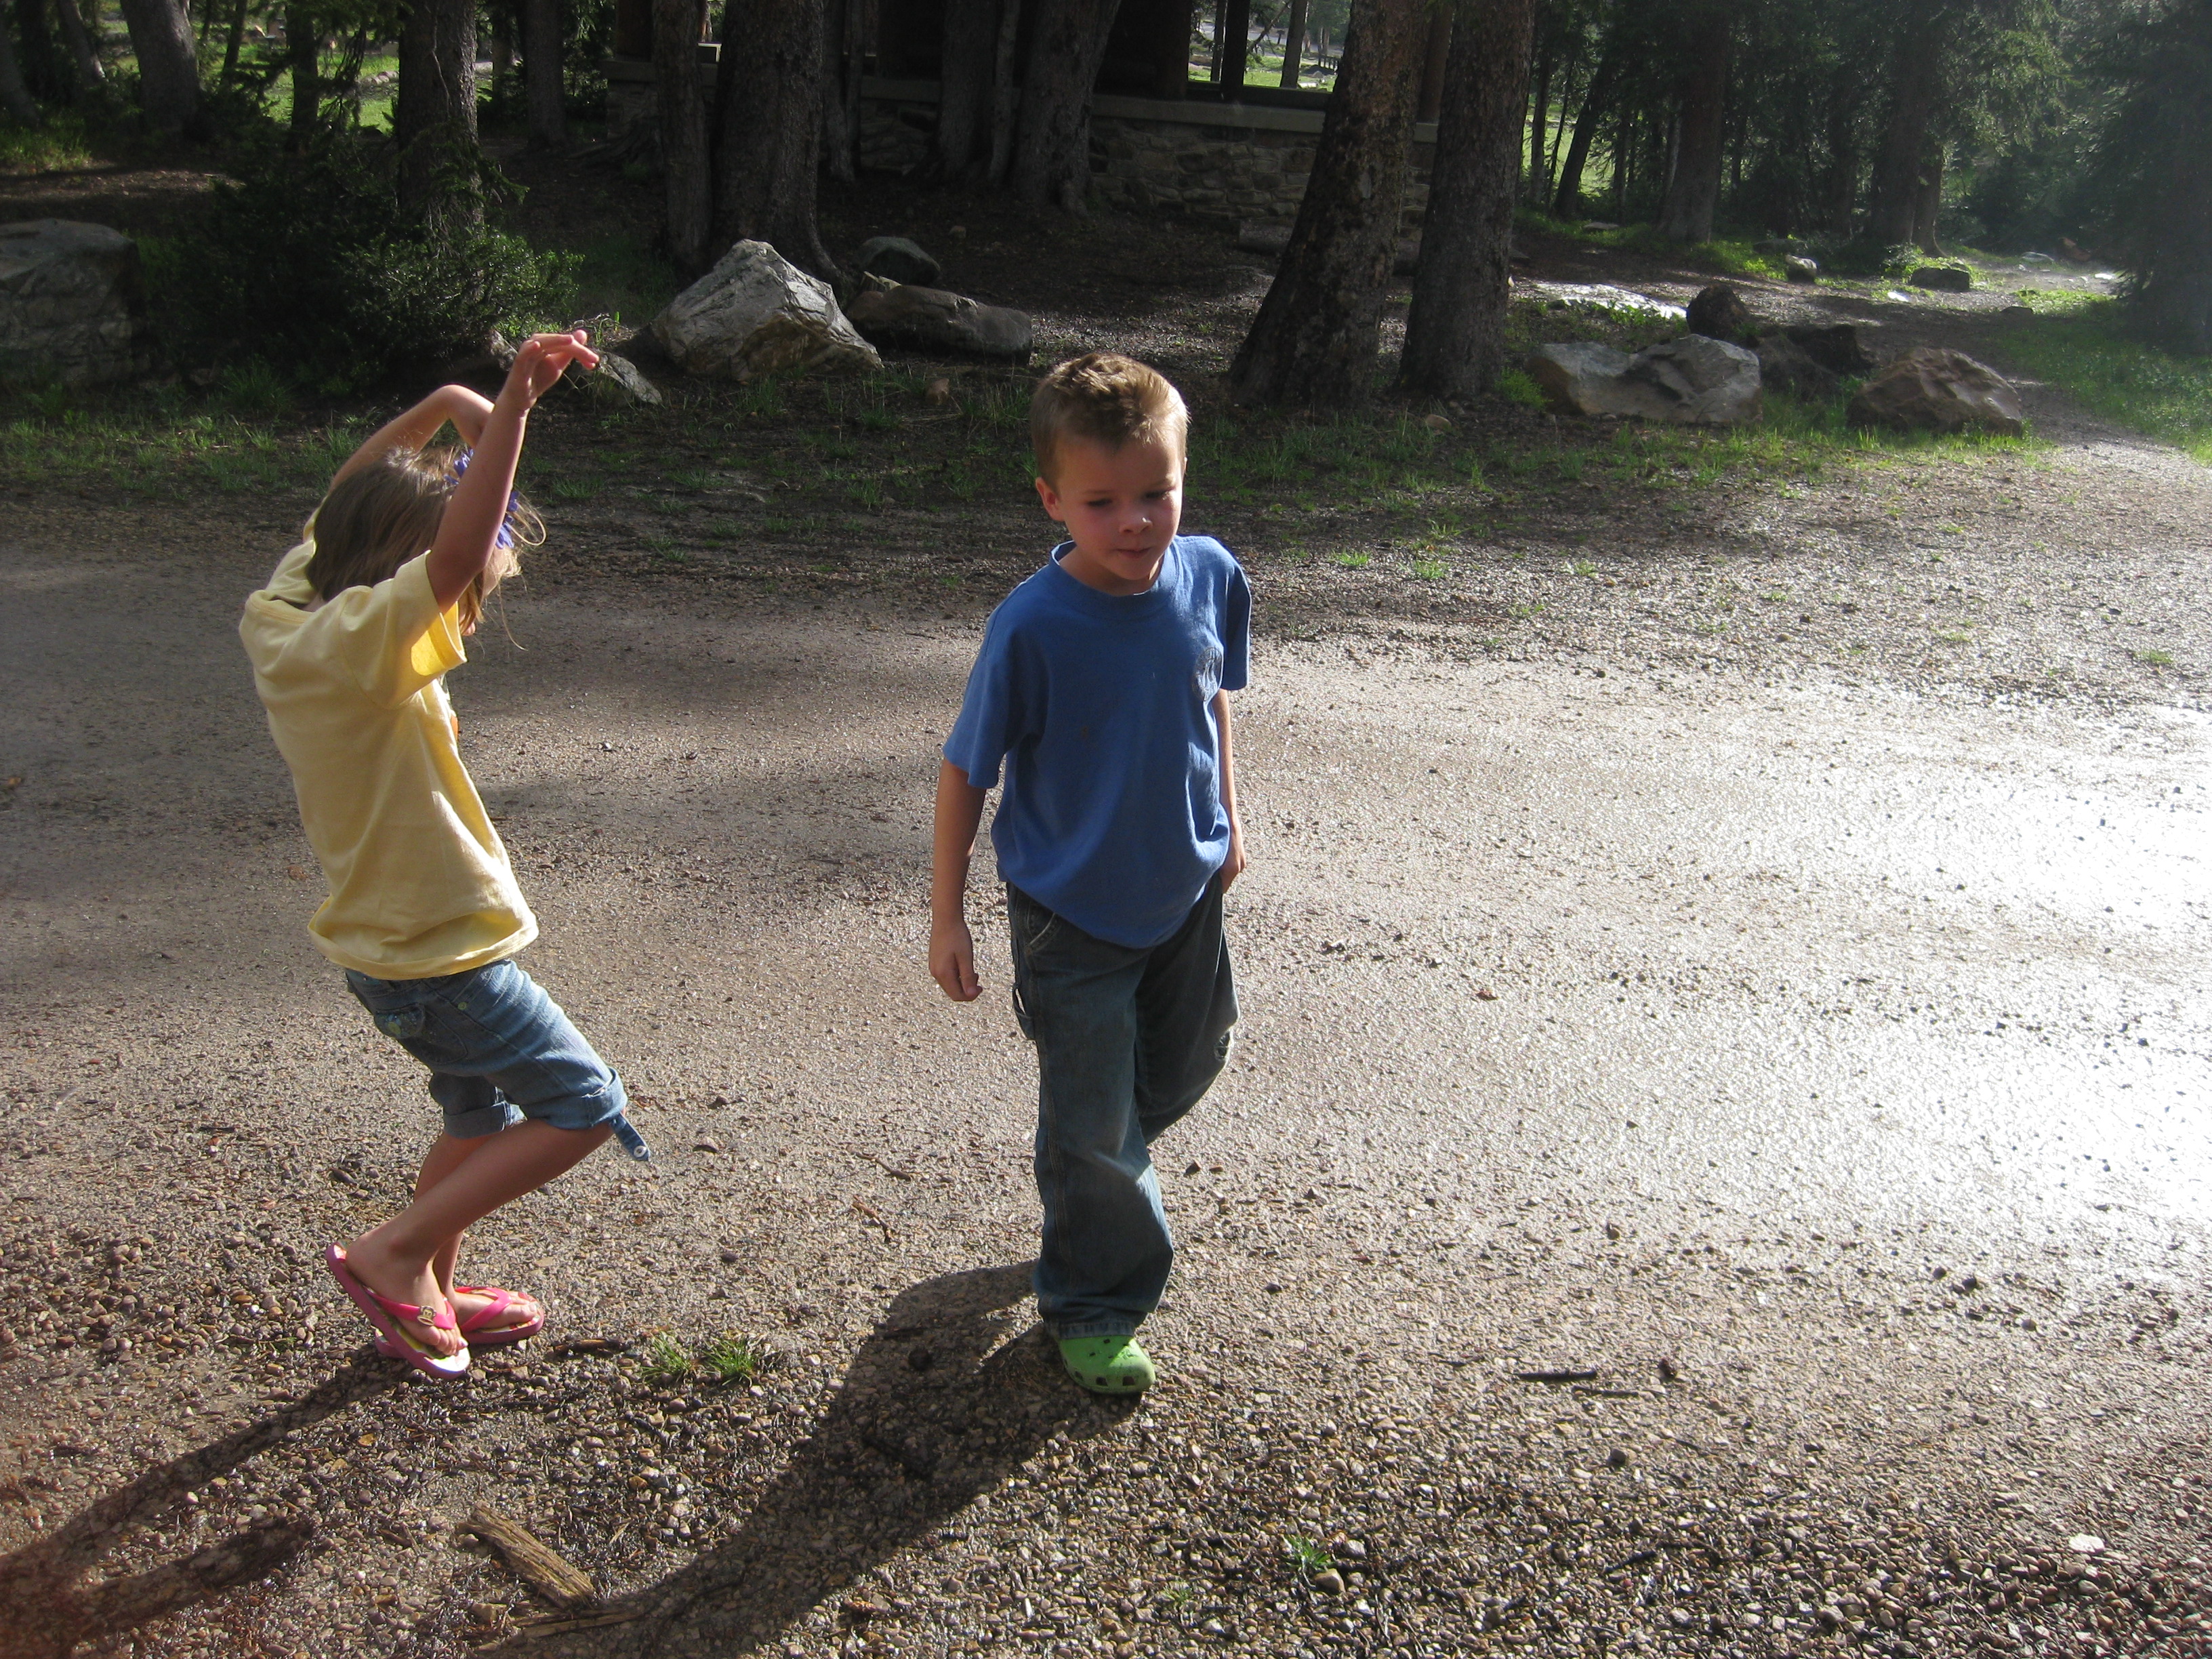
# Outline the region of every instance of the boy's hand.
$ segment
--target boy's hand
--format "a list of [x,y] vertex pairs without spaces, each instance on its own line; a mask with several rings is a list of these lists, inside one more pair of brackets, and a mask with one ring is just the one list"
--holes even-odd
[[974,942],[970,930],[963,920],[933,924],[928,959],[931,974],[947,996],[957,1002],[974,1001],[982,989],[975,970]]
[[1232,816],[1230,842],[1227,854],[1218,873],[1219,889],[1224,894],[1247,867],[1248,861],[1244,850],[1241,824]]
[[586,331],[579,330],[571,334],[539,334],[520,344],[501,398],[526,410],[556,383],[571,362],[581,362],[586,369],[597,368],[599,356],[587,347]]

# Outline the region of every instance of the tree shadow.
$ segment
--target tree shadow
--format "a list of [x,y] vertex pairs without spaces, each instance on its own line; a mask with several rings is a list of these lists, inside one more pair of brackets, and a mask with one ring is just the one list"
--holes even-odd
[[1005,1312],[1029,1293],[1031,1267],[1027,1263],[941,1275],[902,1291],[858,1352],[833,1402],[736,1534],[663,1581],[625,1599],[647,1611],[634,1622],[575,1635],[556,1651],[647,1659],[666,1652],[744,1653],[780,1636],[829,1595],[957,1515],[1063,1432],[1086,1438],[1127,1419],[1133,1404],[1094,1399],[1073,1386],[1038,1327],[1012,1338]]
[[0,1559],[0,1659],[64,1659],[81,1644],[118,1636],[240,1583],[263,1577],[297,1553],[315,1534],[314,1522],[307,1516],[279,1516],[248,1528],[222,1541],[148,1571],[87,1584],[86,1577],[130,1533],[183,1503],[185,1495],[348,1406],[387,1393],[404,1379],[404,1371],[364,1348],[353,1361],[307,1395],[204,1447],[155,1467],[87,1506],[59,1528]]

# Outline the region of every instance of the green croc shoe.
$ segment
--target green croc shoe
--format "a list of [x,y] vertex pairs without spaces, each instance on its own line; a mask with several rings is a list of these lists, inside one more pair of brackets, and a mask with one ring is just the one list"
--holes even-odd
[[1087,1391],[1103,1395],[1125,1395],[1142,1393],[1154,1383],[1157,1373],[1152,1360],[1133,1336],[1113,1335],[1062,1340],[1058,1344],[1062,1360],[1071,1376]]

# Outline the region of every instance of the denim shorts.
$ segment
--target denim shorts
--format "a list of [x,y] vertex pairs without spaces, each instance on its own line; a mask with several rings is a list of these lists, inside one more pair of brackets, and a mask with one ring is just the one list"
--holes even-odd
[[433,978],[388,981],[348,969],[348,985],[383,1034],[398,1042],[431,1071],[428,1091],[443,1110],[446,1133],[456,1138],[479,1138],[529,1119],[574,1132],[610,1126],[634,1158],[645,1160],[651,1153],[626,1115],[627,1095],[620,1078],[589,1045],[557,1004],[510,959],[474,969]]

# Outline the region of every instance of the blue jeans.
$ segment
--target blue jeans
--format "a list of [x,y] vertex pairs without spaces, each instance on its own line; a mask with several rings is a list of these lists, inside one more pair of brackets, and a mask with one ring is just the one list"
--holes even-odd
[[1126,948],[1091,936],[1013,887],[1007,888],[1016,1016],[1036,1048],[1041,1081],[1034,1165],[1044,1213],[1035,1286],[1042,1322],[1060,1339],[1131,1334],[1159,1302],[1173,1261],[1173,1243],[1147,1147],[1201,1098],[1224,1065],[1237,1012],[1218,885],[1212,885],[1170,939],[1146,949]]
[[380,1030],[430,1069],[428,1091],[443,1110],[447,1135],[472,1139],[498,1132],[528,1117],[570,1131],[610,1127],[635,1159],[648,1159],[651,1152],[626,1115],[627,1096],[621,1080],[585,1040],[556,1003],[510,959],[460,973],[426,979],[386,981],[347,969],[348,985]]

